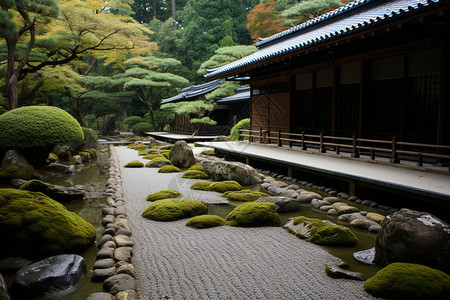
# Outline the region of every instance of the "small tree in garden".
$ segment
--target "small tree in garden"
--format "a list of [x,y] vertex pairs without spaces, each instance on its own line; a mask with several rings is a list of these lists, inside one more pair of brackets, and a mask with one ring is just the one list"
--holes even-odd
[[176,114],[183,115],[189,118],[190,122],[195,128],[193,135],[194,137],[199,131],[199,130],[202,125],[216,125],[217,122],[209,118],[208,114],[214,110],[214,104],[206,102],[202,100],[198,100],[196,101],[184,101],[176,103],[170,103],[162,105],[161,108],[163,110],[169,110]]

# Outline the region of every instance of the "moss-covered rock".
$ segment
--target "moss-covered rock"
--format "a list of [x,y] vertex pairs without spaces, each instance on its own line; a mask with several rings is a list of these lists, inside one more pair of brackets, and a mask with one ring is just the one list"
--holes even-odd
[[148,148],[148,146],[144,144],[131,144],[127,146],[129,148],[135,150],[140,151],[144,150]]
[[30,192],[21,190],[11,189],[0,189],[0,235],[2,238],[2,247],[0,247],[0,256],[12,255],[16,256],[21,255],[51,254],[79,252],[87,248],[95,241],[96,235],[96,231],[93,226],[74,213],[69,211],[61,204],[41,193]]
[[90,153],[86,151],[81,151],[83,152],[79,152],[78,154],[81,158],[83,162],[89,162],[91,159]]
[[145,150],[140,150],[138,154],[138,156],[143,156],[147,155],[147,151]]
[[182,178],[197,179],[207,179],[209,178],[207,174],[205,172],[197,170],[188,170],[183,174]]
[[263,203],[247,202],[237,207],[227,215],[226,219],[231,226],[249,227],[264,226],[280,226],[281,222],[280,217],[276,211],[276,206],[272,203]]
[[158,170],[158,173],[170,173],[181,172],[181,171],[178,167],[171,165],[167,165],[162,167]]
[[158,157],[163,158],[165,157],[163,156],[162,155],[158,153],[159,154],[148,154],[144,156],[143,155],[143,159],[147,159],[151,160]]
[[191,185],[190,189],[195,190],[202,190],[207,191],[209,186],[214,182],[206,181],[200,181],[202,182],[193,183],[195,184]]
[[209,185],[207,189],[209,191],[214,191],[222,193],[229,191],[238,191],[242,189],[242,187],[238,182],[234,181],[221,181],[219,182],[214,182]]
[[199,162],[201,163],[197,163],[191,166],[188,170],[195,170],[204,171],[203,164],[204,163]]
[[24,182],[20,187],[20,189],[32,192],[40,192],[46,195],[52,199],[60,202],[64,202],[76,200],[81,200],[85,197],[85,192],[75,187],[66,187],[57,185],[53,185],[39,180],[34,179]]
[[154,157],[150,162],[146,163],[145,167],[152,168],[159,168],[166,165],[171,165],[171,163],[167,158],[163,157]]
[[169,155],[171,150],[160,150],[159,153],[164,156]]
[[155,201],[159,200],[172,198],[176,198],[182,195],[180,192],[173,190],[162,190],[148,195],[146,200],[149,201]]
[[214,156],[215,154],[215,150],[213,149],[209,149],[211,150],[205,150],[200,153],[201,154],[205,155],[209,155]]
[[244,201],[248,202],[250,201],[254,201],[261,197],[268,197],[269,195],[263,192],[259,192],[246,189],[247,190],[234,191],[230,191],[226,192],[220,196],[227,198],[228,200],[235,201]]
[[226,220],[219,216],[215,215],[199,215],[201,216],[196,216],[192,218],[187,221],[186,226],[191,227],[198,229],[209,228],[213,227],[222,226],[226,224]]
[[59,157],[54,153],[50,153],[48,157],[48,161],[49,163],[54,162],[59,162]]
[[348,228],[344,226],[338,225],[333,225],[318,219],[309,218],[301,216],[303,217],[298,217],[293,220],[293,225],[297,225],[301,224],[305,227],[308,232],[305,236],[311,242],[315,244],[321,245],[334,246],[352,246],[357,244],[357,239],[354,233]]
[[199,215],[205,214],[208,210],[208,206],[200,201],[195,200],[175,199],[164,199],[157,201],[153,202],[142,214],[143,217],[149,219],[157,221],[173,221],[185,218],[189,218],[194,216]]
[[128,162],[128,163],[124,165],[124,167],[129,168],[140,168],[144,167],[144,164],[141,162],[136,160],[134,161]]
[[0,176],[0,181],[8,182],[12,179],[18,178],[27,180],[32,178],[34,174],[34,169],[32,165],[28,163],[26,159],[21,153],[16,150],[10,150],[5,153],[2,163],[1,161]]
[[365,291],[373,296],[388,299],[450,299],[450,276],[443,272],[423,265],[404,263],[392,263],[378,272],[371,278],[366,281],[364,285]]
[[96,159],[97,157],[97,153],[96,149],[90,148],[92,149],[87,149],[86,152],[88,152],[90,155],[91,160]]

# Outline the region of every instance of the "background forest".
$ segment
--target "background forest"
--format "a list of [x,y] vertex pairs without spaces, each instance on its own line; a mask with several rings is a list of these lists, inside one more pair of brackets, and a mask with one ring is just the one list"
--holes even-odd
[[[2,0],[0,14],[0,112],[23,106],[40,104],[57,106],[71,113],[83,126],[99,129],[106,115],[115,115],[119,125],[129,116],[145,117],[154,129],[162,128],[170,120],[168,110],[160,110],[160,100],[177,94],[177,90],[193,84],[204,83],[205,68],[215,68],[233,61],[256,51],[252,43],[305,21],[342,5],[339,0],[288,0],[270,1],[248,0],[219,0],[215,1],[199,0],[38,0]],[[212,101],[234,93],[236,87],[228,82],[222,89],[206,97]]]

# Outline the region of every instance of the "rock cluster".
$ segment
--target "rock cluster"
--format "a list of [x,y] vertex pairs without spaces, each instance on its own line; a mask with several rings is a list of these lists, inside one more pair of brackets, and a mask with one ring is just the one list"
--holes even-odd
[[114,148],[111,145],[110,172],[110,177],[107,183],[107,207],[103,208],[102,215],[103,215],[102,224],[105,228],[103,236],[97,244],[98,249],[97,256],[97,260],[93,266],[92,281],[103,281],[103,287],[106,293],[93,293],[86,299],[93,300],[116,299],[137,299],[137,288],[134,267],[132,263],[133,247],[133,242],[131,238],[131,231],[128,222],[126,210],[124,205],[123,190],[123,182],[120,172],[120,168]]

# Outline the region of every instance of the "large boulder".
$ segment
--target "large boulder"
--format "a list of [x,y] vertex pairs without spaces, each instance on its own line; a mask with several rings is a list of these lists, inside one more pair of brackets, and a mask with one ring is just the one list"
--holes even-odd
[[84,198],[85,193],[86,192],[76,187],[66,187],[58,185],[53,185],[34,179],[35,180],[30,180],[24,183],[20,188],[21,190],[25,190],[33,192],[41,192],[53,199],[59,202],[65,202],[75,200],[80,200]]
[[178,167],[185,168],[187,168],[196,163],[196,160],[191,147],[184,141],[177,141],[172,148],[169,154],[169,159],[172,163],[174,165]]
[[111,136],[115,135],[116,124],[115,126],[116,116],[113,114],[109,114],[104,117],[103,125],[101,131],[101,133],[102,135]]
[[0,256],[39,254],[49,254],[72,253],[83,250],[90,246],[95,240],[96,236],[96,230],[92,225],[74,213],[69,211],[61,204],[48,197],[41,193],[37,193],[14,189],[0,189],[0,235],[2,238],[2,247],[0,247]]
[[202,163],[206,174],[210,176],[214,181],[233,180],[237,181],[242,185],[251,185],[260,183],[263,181],[264,177],[255,170],[255,169],[248,165],[239,162],[219,161],[206,160]]
[[290,197],[275,196],[272,196],[268,197],[262,197],[254,201],[257,202],[266,202],[275,203],[277,212],[287,212],[299,210],[301,209],[302,205],[297,199],[290,198]]
[[76,286],[82,277],[87,271],[86,261],[81,256],[72,254],[64,254],[50,257],[24,267],[17,272],[15,277],[12,289],[14,294],[25,296],[34,296],[43,295],[55,297],[56,296],[62,298],[63,295],[67,295],[73,292],[76,288]]
[[7,286],[1,273],[0,274],[0,299],[5,300],[10,300],[10,298],[7,291]]
[[394,262],[402,262],[423,264],[446,272],[450,272],[450,228],[448,224],[432,215],[425,212],[420,212],[403,208],[393,214],[386,217],[383,222],[375,243],[375,263],[384,266]]
[[28,162],[24,156],[19,152],[15,150],[8,150],[5,154],[0,167],[0,181],[7,181],[18,178],[23,179],[32,179],[34,172],[34,168]]

